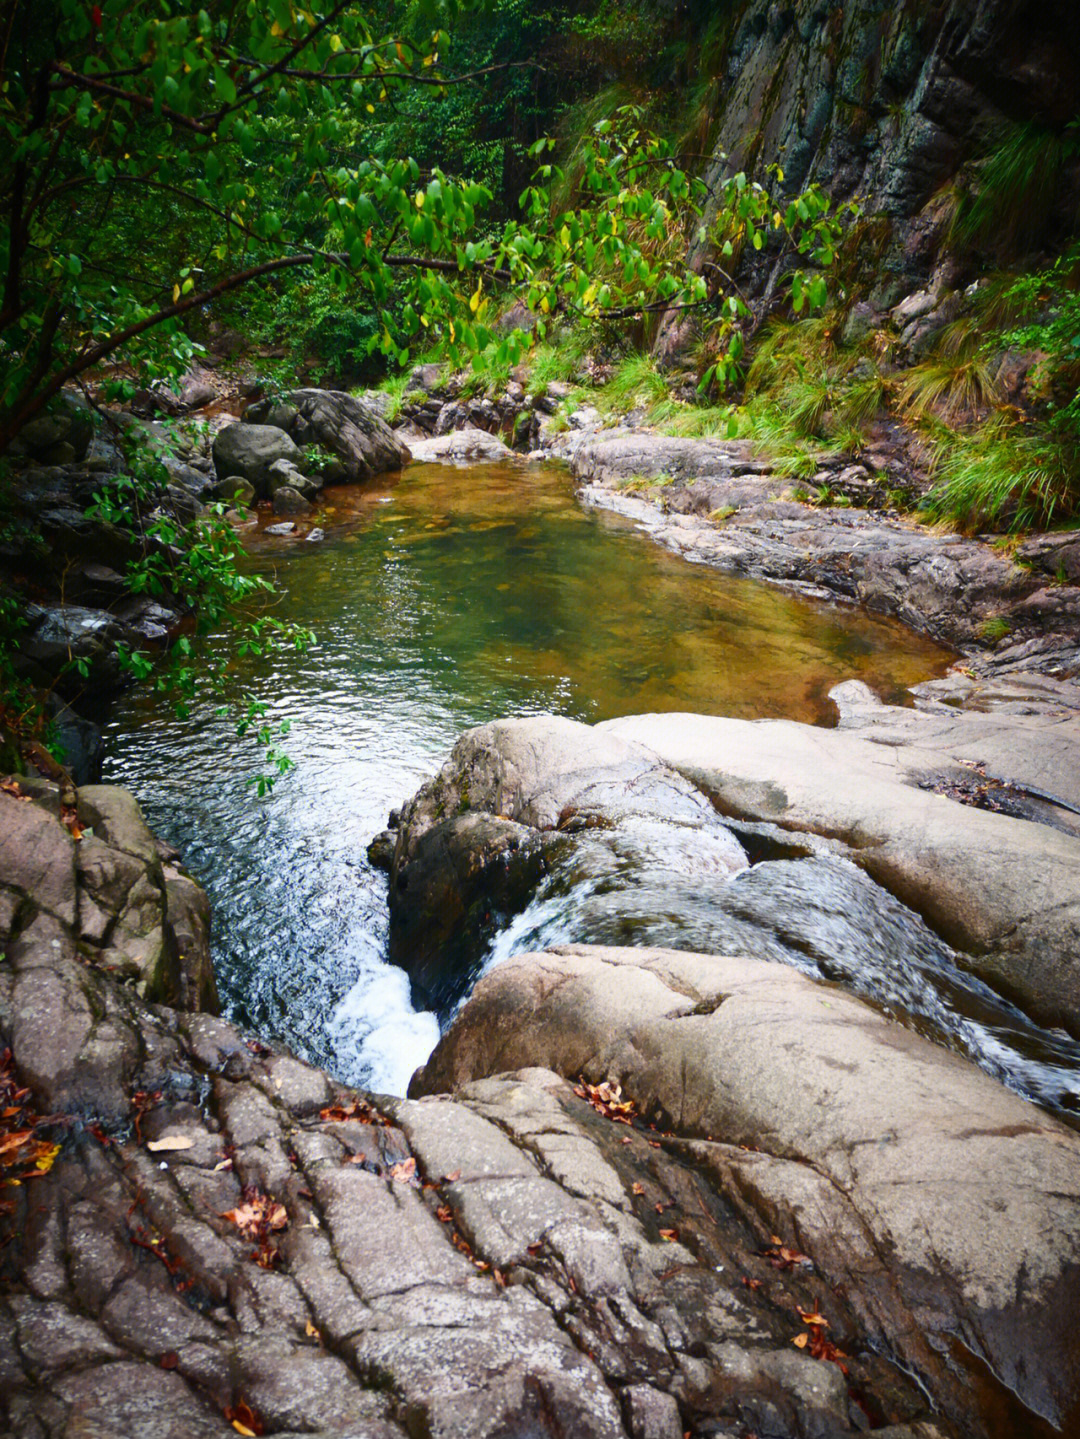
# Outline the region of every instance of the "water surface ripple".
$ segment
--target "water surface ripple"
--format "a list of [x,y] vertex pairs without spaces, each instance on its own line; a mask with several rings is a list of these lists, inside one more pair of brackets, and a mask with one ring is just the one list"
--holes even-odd
[[[442,761],[462,729],[501,715],[554,712],[590,721],[659,709],[830,722],[829,687],[844,678],[862,678],[887,700],[900,700],[907,685],[944,671],[946,653],[890,621],[804,599],[686,562],[645,540],[625,518],[580,508],[562,468],[515,463],[456,469],[420,465],[361,487],[326,492],[322,543],[254,536],[248,565],[276,577],[284,595],[276,613],[316,629],[319,644],[310,653],[247,661],[235,679],[252,685],[276,716],[294,721],[288,748],[298,769],[267,801],[255,801],[246,787],[253,757],[209,706],[182,724],[153,695],[125,695],[110,719],[107,779],[132,787],[156,830],[180,849],[213,903],[216,969],[226,1012],[259,1032],[277,1037],[347,1081],[399,1093],[438,1035],[434,1015],[413,1010],[404,973],[386,963],[386,882],[365,860],[366,842]],[[658,918],[647,938],[686,946],[698,924],[678,915]]]

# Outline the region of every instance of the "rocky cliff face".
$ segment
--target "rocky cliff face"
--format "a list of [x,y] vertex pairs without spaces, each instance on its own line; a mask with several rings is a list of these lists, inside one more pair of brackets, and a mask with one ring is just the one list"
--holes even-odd
[[[857,198],[867,214],[882,215],[882,255],[876,303],[885,309],[931,270],[951,216],[941,192],[1011,124],[1035,124],[1057,132],[1080,112],[1080,36],[1070,0],[843,0],[843,4],[819,0],[746,0],[734,7],[726,52],[716,137],[706,179],[711,186],[735,169],[759,173],[778,162],[791,192],[817,181],[837,199]],[[1060,213],[1075,207],[1075,174],[1058,196]],[[707,246],[699,246],[693,257],[699,269],[711,258]]]

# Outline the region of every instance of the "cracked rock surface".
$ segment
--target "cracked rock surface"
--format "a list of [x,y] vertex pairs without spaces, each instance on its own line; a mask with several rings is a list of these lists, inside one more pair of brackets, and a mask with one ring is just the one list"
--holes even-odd
[[[215,1016],[147,1002],[138,973],[81,931],[83,915],[100,932],[100,906],[83,905],[77,879],[81,846],[46,786],[26,798],[5,792],[32,847],[4,850],[8,900],[0,975],[0,1040],[14,1052],[0,1067],[7,1100],[49,1155],[1,1192],[0,1431],[20,1439],[221,1439],[241,1432],[371,1439],[405,1436],[603,1436],[653,1439],[762,1433],[795,1438],[883,1431],[895,1439],[955,1434],[859,1311],[803,1254],[791,1216],[754,1211],[683,1138],[654,1127],[615,1091],[589,1089],[536,1066],[466,1084],[457,1094],[403,1101],[360,1094]],[[98,789],[81,803],[95,830],[152,876],[158,863],[129,795]],[[131,950],[140,936],[111,930]]]
[[[506,961],[485,977],[410,1088],[415,1095],[457,1088],[464,1097],[483,1093],[476,1079],[531,1064],[596,1081],[613,1079],[679,1136],[666,1146],[699,1164],[722,1196],[755,1222],[768,1224],[809,1253],[830,1294],[851,1303],[870,1345],[900,1358],[968,1432],[1039,1433],[1036,1413],[1067,1434],[1080,1416],[1080,1347],[1070,1298],[1080,1277],[1080,1136],[1009,1092],[965,1060],[882,1017],[853,997],[762,960],[664,950],[570,946]],[[1032,1411],[999,1431],[979,1406],[990,1401],[980,1385],[985,1366]]]

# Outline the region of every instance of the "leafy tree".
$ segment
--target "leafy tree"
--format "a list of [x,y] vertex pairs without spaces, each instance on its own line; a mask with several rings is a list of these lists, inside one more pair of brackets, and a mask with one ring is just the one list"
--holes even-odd
[[[509,293],[526,301],[542,333],[552,317],[621,320],[678,307],[704,307],[721,318],[722,339],[737,355],[741,312],[726,272],[692,273],[685,256],[706,192],[632,107],[601,123],[577,149],[572,185],[551,162],[552,141],[540,139],[527,150],[538,168],[516,215],[491,217],[492,190],[468,166],[495,178],[480,152],[458,144],[455,171],[398,153],[401,140],[426,103],[462,117],[461,87],[503,75],[499,96],[520,97],[521,47],[472,44],[475,72],[450,74],[442,60],[449,38],[423,0],[389,34],[377,7],[362,0],[208,0],[200,10],[185,0],[10,0],[0,44],[0,341],[0,451],[67,385],[123,359],[144,379],[178,374],[191,360],[191,324],[235,292],[297,272],[309,273],[328,314],[327,290],[340,289],[343,310],[372,318],[366,346],[404,365],[411,341],[441,336],[451,358],[511,364],[530,341],[520,330],[497,338],[492,324]],[[144,545],[130,581],[196,607],[207,625],[254,596],[236,577],[233,543],[217,519],[197,521],[186,533],[157,518],[164,476],[144,473],[100,501],[114,520],[128,514]],[[765,190],[739,175],[723,187],[717,223],[734,246],[793,245],[827,259],[834,246],[828,207],[818,193],[779,211]],[[186,647],[175,645],[165,682],[188,694],[195,678]],[[256,620],[241,631],[241,645],[274,642],[273,625]],[[522,14],[515,0],[493,1],[504,31]],[[257,714],[248,716],[276,766],[281,758]],[[790,283],[815,301],[817,288],[795,271]],[[139,678],[150,674],[146,656],[125,660]],[[162,555],[183,555],[166,573]]]
[[[380,318],[373,344],[405,363],[407,339],[445,323],[453,344],[473,354],[490,343],[491,293],[514,288],[545,315],[562,306],[618,318],[644,309],[705,303],[717,288],[685,269],[681,231],[694,209],[695,186],[668,147],[642,131],[631,111],[620,133],[600,134],[589,153],[576,209],[552,217],[546,189],[555,172],[546,165],[524,197],[527,222],[482,229],[490,191],[476,180],[387,153],[379,138],[417,91],[443,100],[473,76],[446,74],[438,58],[449,37],[439,28],[395,36],[380,32],[376,8],[356,0],[307,6],[294,0],[212,0],[197,12],[184,0],[13,0],[6,32],[0,105],[0,198],[8,218],[0,244],[0,342],[6,362],[0,388],[0,450],[66,384],[120,354],[136,357],[148,373],[177,371],[191,356],[184,322],[237,288],[300,268],[316,270]],[[744,181],[732,201],[739,212],[758,191]]]

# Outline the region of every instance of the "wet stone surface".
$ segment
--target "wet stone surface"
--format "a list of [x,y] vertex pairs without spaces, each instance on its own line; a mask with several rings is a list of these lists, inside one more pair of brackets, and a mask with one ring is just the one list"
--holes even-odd
[[[14,1051],[3,1079],[19,1117],[49,1156],[22,1184],[3,1188],[0,1319],[1,1427],[18,1439],[223,1439],[238,1432],[382,1439],[398,1436],[567,1435],[675,1439],[684,1434],[842,1435],[927,1419],[928,1402],[800,1251],[794,1227],[750,1216],[677,1137],[652,1129],[618,1093],[534,1069],[474,1083],[453,1099],[393,1100],[359,1094],[216,1017],[148,1004],[82,934],[74,855],[25,872],[5,911],[6,943],[0,969],[0,1040]],[[114,813],[131,859],[141,836],[117,791],[96,791],[95,814]],[[43,830],[62,828],[58,807],[46,793],[37,802],[13,799]],[[900,1434],[950,1433],[921,1425]],[[84,845],[67,830],[56,845]]]

